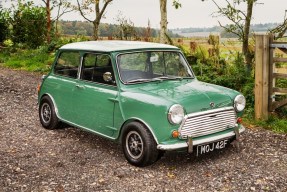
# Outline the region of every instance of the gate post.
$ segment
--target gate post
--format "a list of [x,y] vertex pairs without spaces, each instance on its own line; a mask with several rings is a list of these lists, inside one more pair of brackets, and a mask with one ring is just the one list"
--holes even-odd
[[269,85],[269,35],[265,35],[257,34],[255,36],[255,119],[259,119],[266,120],[268,119],[268,99],[269,91],[268,93]]

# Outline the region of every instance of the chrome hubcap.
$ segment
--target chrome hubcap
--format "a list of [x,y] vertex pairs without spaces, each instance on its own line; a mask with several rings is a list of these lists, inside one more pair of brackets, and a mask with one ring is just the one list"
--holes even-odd
[[136,159],[140,158],[143,152],[143,142],[141,136],[136,131],[132,131],[128,133],[126,139],[126,147],[127,151],[132,158]]
[[41,111],[41,117],[44,122],[45,123],[49,123],[51,119],[51,110],[50,106],[46,103],[45,102],[42,106]]

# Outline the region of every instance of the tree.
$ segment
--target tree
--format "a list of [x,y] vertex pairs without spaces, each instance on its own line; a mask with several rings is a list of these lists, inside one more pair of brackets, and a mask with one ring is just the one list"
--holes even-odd
[[56,0],[56,5],[55,5],[57,8],[57,15],[55,19],[52,20],[55,20],[55,32],[57,35],[58,31],[58,24],[60,17],[61,17],[65,14],[69,12],[72,12],[74,10],[71,5],[71,4],[72,3],[67,0],[58,0],[57,2]]
[[[167,23],[168,25],[167,16],[167,0],[159,0],[160,4],[160,11],[161,15],[160,26],[160,43],[164,43],[165,44],[169,42],[170,40],[167,33]],[[178,0],[173,0],[173,5],[177,10],[180,6],[181,8],[181,5]]]
[[[73,11],[71,4],[69,0],[43,0],[41,1],[45,4],[46,14],[46,24],[47,22],[46,29],[47,33],[46,35],[48,44],[49,42],[50,44],[51,40],[52,22],[53,21],[55,21],[55,32],[57,35],[58,29],[58,22],[61,16],[62,16],[66,13]],[[56,8],[57,6],[57,14],[55,18],[53,19],[51,19],[51,13],[54,8]]]
[[167,23],[168,25],[167,18],[167,7],[166,9],[167,4],[167,0],[160,0],[160,10],[161,14],[160,27],[160,43],[167,43],[167,40],[166,36],[167,32]]
[[46,35],[46,14],[45,9],[41,7],[37,7],[33,5],[33,2],[28,2],[24,4],[19,1],[18,8],[14,11],[12,19],[12,29],[13,27],[12,38],[13,42],[26,44],[28,47],[35,48],[43,44],[45,40]]
[[137,39],[137,33],[133,22],[129,19],[129,20],[124,17],[120,11],[119,14],[117,16],[116,20],[118,23],[118,25],[119,29],[117,34],[115,35],[122,40],[131,40],[132,38]]
[[150,20],[148,20],[148,25],[146,29],[145,28],[144,36],[144,40],[148,42],[149,42],[151,37],[151,33]]
[[[228,20],[232,22],[232,24],[224,26],[219,22],[220,26],[224,28],[227,32],[235,34],[242,42],[242,52],[244,56],[248,71],[250,72],[251,70],[253,55],[250,49],[249,48],[249,40],[250,28],[254,5],[257,0],[225,0],[226,2],[226,7],[222,7],[215,1],[217,0],[212,0],[212,2],[216,5],[218,9],[217,13],[221,16],[225,16]],[[247,10],[243,11],[238,8],[240,4],[245,3],[246,3],[246,9]]]
[[[79,2],[79,0],[77,0],[78,8],[79,11],[82,17],[86,20],[92,23],[93,23],[94,31],[93,38],[94,40],[98,40],[98,34],[100,22],[102,18],[107,7],[113,0],[102,0],[103,5],[101,9],[100,6],[100,0],[86,0],[84,4],[83,2],[81,7],[81,5]],[[85,11],[95,12],[95,18],[96,19],[92,20],[87,17],[87,13]]]
[[286,16],[287,10],[285,10],[284,20],[283,23],[274,28],[275,29],[270,30],[271,33],[274,33],[278,35],[274,38],[277,39],[282,38],[286,32],[287,30],[287,18]]
[[51,6],[50,0],[42,0],[42,2],[44,2],[46,9],[46,27],[47,35],[46,33],[47,41],[49,44],[51,40],[50,34],[51,34],[51,9],[52,9]]

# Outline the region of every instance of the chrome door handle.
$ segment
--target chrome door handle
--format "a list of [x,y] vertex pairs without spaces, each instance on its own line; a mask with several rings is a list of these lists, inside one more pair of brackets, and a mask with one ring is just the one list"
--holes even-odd
[[76,83],[76,87],[80,89],[83,89],[84,87],[84,86],[77,84]]

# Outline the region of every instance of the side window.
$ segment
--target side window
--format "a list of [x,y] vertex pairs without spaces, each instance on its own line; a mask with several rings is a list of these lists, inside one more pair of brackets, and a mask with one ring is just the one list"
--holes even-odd
[[[81,79],[88,81],[90,81],[100,83],[114,85],[115,83],[113,70],[110,57],[108,55],[102,54],[98,54],[88,53],[84,55],[83,62],[82,70]],[[105,78],[110,76],[110,79]]]
[[58,58],[58,59],[54,68],[54,73],[57,74],[73,78],[77,78],[78,71],[80,62],[80,54],[79,52],[65,51],[66,52],[62,52]]

